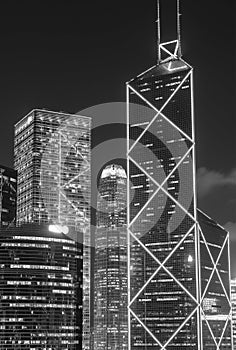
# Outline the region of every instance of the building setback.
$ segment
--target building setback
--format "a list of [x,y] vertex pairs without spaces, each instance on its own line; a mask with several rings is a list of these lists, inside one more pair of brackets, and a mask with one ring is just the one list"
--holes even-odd
[[219,349],[232,349],[232,316],[231,303],[229,253],[229,233],[212,219],[198,209],[198,219],[200,254],[200,266],[201,268],[199,272],[201,277],[200,283],[201,307],[201,319],[202,341],[203,349],[210,349],[219,346]]
[[[180,28],[179,0],[177,0],[177,39],[166,43],[160,43],[160,6],[158,0],[157,64],[127,83],[127,107],[128,201],[129,205],[127,221],[128,225],[128,302],[129,326],[129,350],[138,350],[215,349],[232,349],[230,332],[231,326],[231,315],[229,289],[228,242],[227,232],[214,225],[215,231],[214,241],[209,241],[207,248],[214,250],[217,245],[218,255],[214,264],[207,266],[204,260],[201,230],[208,236],[212,226],[209,222],[203,230],[203,220],[200,213],[201,222],[199,227],[196,202],[195,151],[193,89],[193,68],[182,59]],[[206,291],[204,281],[206,272],[208,272],[209,284]],[[213,302],[214,312],[209,311],[208,304]],[[224,256],[224,261],[219,256],[222,249]],[[215,266],[217,260],[223,267]]]
[[27,224],[20,227],[10,227],[0,229],[0,260],[1,264],[0,291],[1,298],[0,315],[0,346],[1,350],[34,349],[51,349],[70,350],[81,349],[82,341],[81,337],[82,317],[82,244],[77,243],[66,235],[58,230],[58,226],[39,225]]
[[14,164],[18,173],[17,190],[17,225],[28,223],[40,224],[44,223],[69,227],[75,241],[83,234],[82,242],[84,246],[83,253],[83,349],[89,349],[90,335],[90,194],[91,188],[90,177],[90,150],[91,144],[90,139],[91,119],[87,117],[56,112],[40,109],[35,109],[25,116],[15,125]]
[[94,350],[127,350],[128,329],[127,318],[127,240],[126,211],[126,203],[127,179],[125,170],[121,166],[113,164],[104,168],[101,174],[98,187],[97,220],[95,236],[94,287]]
[[14,225],[16,221],[16,203],[17,181],[17,172],[14,170],[10,168],[0,165],[0,219],[1,227],[6,227],[11,224]]

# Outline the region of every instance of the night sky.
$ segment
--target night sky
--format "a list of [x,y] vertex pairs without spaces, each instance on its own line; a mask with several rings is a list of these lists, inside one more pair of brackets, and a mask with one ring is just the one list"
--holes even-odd
[[[1,4],[0,21],[0,113],[1,117],[0,140],[0,163],[7,166],[13,166],[13,125],[33,108],[44,108],[73,113],[101,103],[125,101],[125,82],[155,64],[155,21],[156,17],[155,0],[85,1],[58,0],[42,1],[23,1],[9,1]],[[196,145],[198,177],[198,206],[231,231],[232,251],[236,249],[236,103],[236,9],[234,0],[221,1],[209,0],[182,0],[182,42],[184,59],[195,68],[195,95]],[[175,39],[171,10],[175,0],[163,0],[163,41]],[[232,263],[233,273],[236,277],[236,259]]]

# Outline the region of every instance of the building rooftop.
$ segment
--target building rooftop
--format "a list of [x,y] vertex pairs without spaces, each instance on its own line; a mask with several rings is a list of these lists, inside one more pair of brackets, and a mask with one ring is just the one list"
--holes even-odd
[[111,164],[113,165],[108,165],[102,172],[101,178],[107,178],[105,177],[115,176],[123,178],[127,178],[127,177],[126,173],[123,167],[119,165]]
[[158,76],[158,77],[172,74],[177,72],[186,70],[187,72],[190,71],[191,67],[181,59],[173,59],[175,60],[170,60],[154,66],[139,75],[127,83],[131,83],[135,81],[136,81],[136,79],[140,80]]

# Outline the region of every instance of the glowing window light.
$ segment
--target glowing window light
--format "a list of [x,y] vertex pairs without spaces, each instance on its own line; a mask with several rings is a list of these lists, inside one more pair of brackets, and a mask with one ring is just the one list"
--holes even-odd
[[69,230],[70,229],[66,226],[56,225],[49,225],[49,227],[48,228],[50,232],[57,233],[61,233],[68,234]]
[[191,263],[193,262],[193,258],[190,254],[188,257],[188,262]]

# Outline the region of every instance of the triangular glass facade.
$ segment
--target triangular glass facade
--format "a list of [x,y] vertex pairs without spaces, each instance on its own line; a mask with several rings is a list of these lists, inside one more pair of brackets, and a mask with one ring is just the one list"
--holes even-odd
[[200,245],[201,249],[200,253],[201,261],[201,278],[202,298],[201,302],[202,316],[202,328],[205,329],[205,323],[208,327],[211,335],[211,337],[205,330],[203,333],[203,341],[206,349],[214,348],[214,345],[210,345],[212,336],[219,349],[232,349],[231,326],[231,316],[230,289],[229,254],[229,235],[225,230],[204,214],[199,211],[198,215],[200,238]]
[[[128,170],[130,184],[135,184],[133,193],[129,185],[129,215],[128,219],[129,235],[129,275],[130,291],[129,295],[130,339],[129,349],[144,349],[146,333],[157,341],[152,349],[159,345],[163,349],[176,349],[186,335],[185,344],[186,348],[195,346],[198,335],[198,328],[197,300],[198,290],[196,276],[197,253],[196,229],[193,156],[194,144],[192,133],[191,85],[192,71],[190,67],[182,62],[176,62],[173,66],[176,70],[169,70],[169,64],[164,63],[154,67],[128,84],[128,117],[129,145],[128,153],[129,165]],[[189,125],[186,130],[182,125]],[[135,323],[132,317],[136,317]]]
[[[129,304],[129,350],[144,349],[178,350],[187,349],[209,350],[216,349],[224,337],[224,333],[231,316],[229,285],[228,240],[227,232],[200,211],[197,216],[195,185],[195,148],[193,114],[192,68],[181,59],[170,54],[171,58],[160,63],[131,81],[127,84],[128,178],[128,232],[129,252],[128,256]],[[161,50],[169,49],[162,44]],[[232,349],[224,345],[225,350]]]

